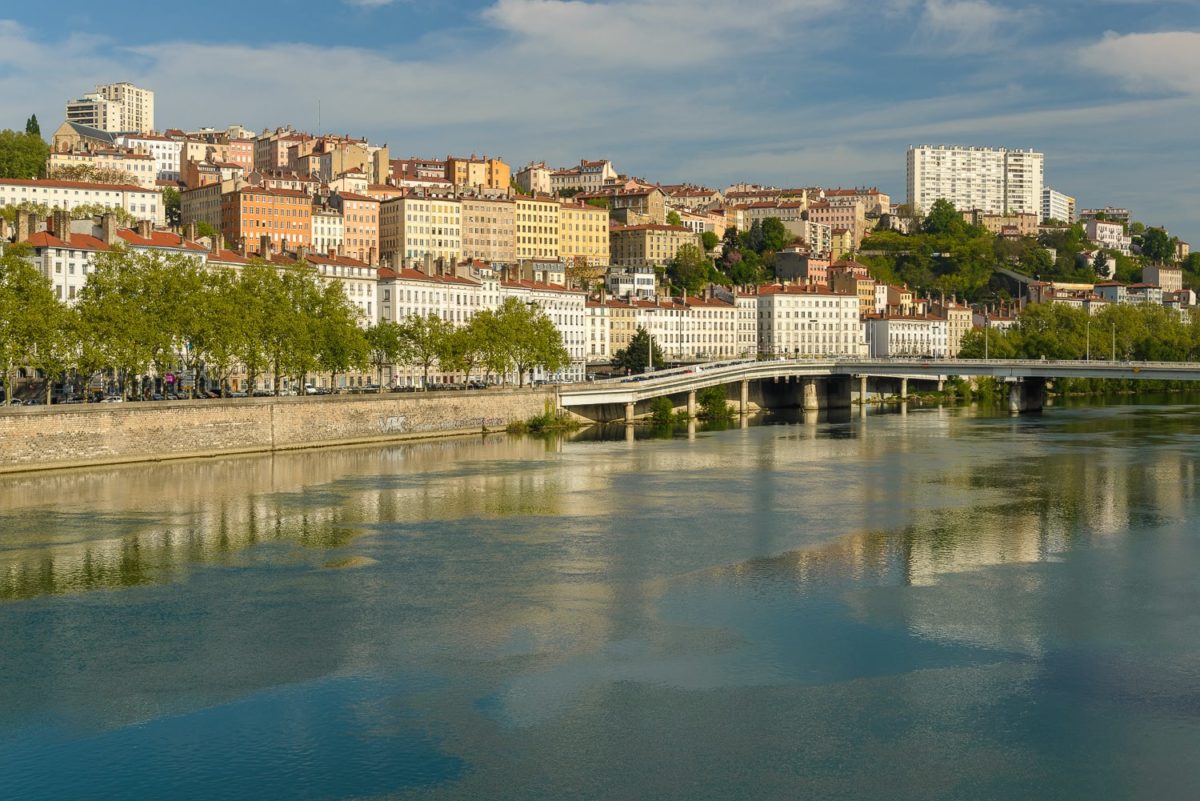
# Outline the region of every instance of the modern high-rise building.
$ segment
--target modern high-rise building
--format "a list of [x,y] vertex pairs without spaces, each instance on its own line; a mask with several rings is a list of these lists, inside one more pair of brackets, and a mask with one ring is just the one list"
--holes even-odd
[[94,92],[66,103],[66,120],[109,132],[148,133],[154,131],[154,91],[137,87],[127,82],[98,85]]
[[1075,198],[1065,195],[1050,187],[1044,187],[1042,196],[1041,220],[1044,222],[1051,219],[1070,224],[1075,222],[1076,203]]
[[1041,213],[1044,172],[1044,154],[1029,150],[1013,150],[998,148],[920,145],[909,147],[907,154],[907,198],[915,213],[925,214],[937,199],[947,199],[961,211],[979,210],[992,214]]

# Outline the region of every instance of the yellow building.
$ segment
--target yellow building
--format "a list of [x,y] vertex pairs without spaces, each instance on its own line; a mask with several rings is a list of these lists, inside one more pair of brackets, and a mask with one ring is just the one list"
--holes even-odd
[[462,256],[462,211],[460,202],[456,199],[422,194],[413,192],[380,203],[380,241],[381,253],[393,267],[410,265],[429,257],[435,260],[440,259],[446,264],[455,264]]
[[546,196],[517,196],[516,201],[516,255],[518,260],[538,258],[547,259],[558,259],[560,255],[560,204],[557,199]]
[[479,159],[473,155],[467,158],[448,156],[445,162],[445,178],[457,187],[467,187],[500,190],[507,190],[511,182],[511,167],[501,159],[483,157]]
[[606,209],[586,204],[563,202],[559,212],[559,253],[561,258],[583,262],[589,267],[600,268],[608,266],[610,262],[609,216]]
[[671,261],[682,245],[691,244],[701,248],[700,235],[682,226],[646,224],[613,228],[610,232],[611,263],[618,266],[649,266],[664,265]]

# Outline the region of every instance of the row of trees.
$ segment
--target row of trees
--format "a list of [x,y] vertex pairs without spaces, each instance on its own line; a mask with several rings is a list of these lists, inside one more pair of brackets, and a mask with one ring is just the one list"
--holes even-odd
[[102,370],[114,371],[122,394],[129,394],[151,370],[160,377],[178,368],[195,377],[203,373],[223,394],[235,369],[245,368],[248,386],[270,373],[277,393],[287,378],[302,386],[310,375],[328,374],[333,384],[338,374],[393,364],[423,367],[425,378],[434,363],[469,374],[477,365],[501,380],[514,372],[522,380],[535,369],[560,370],[569,360],[556,327],[539,311],[510,298],[499,310],[478,313],[468,326],[457,328],[437,317],[412,317],[401,324],[384,322],[365,330],[359,326],[359,314],[337,281],[323,281],[304,263],[282,268],[256,261],[237,271],[208,271],[186,256],[140,253],[119,248],[100,254],[74,307],[63,306],[52,294],[49,282],[30,264],[20,246],[12,246],[0,260],[0,365],[7,387],[14,387],[17,368],[33,368],[49,376],[75,375],[83,383]]
[[1023,358],[1121,360],[1175,361],[1200,361],[1200,317],[1183,318],[1175,311],[1159,305],[1110,304],[1096,314],[1062,304],[1033,304],[1019,316],[1017,325],[1005,332],[992,328],[972,331],[964,337],[960,353],[963,358]]
[[0,178],[13,178],[24,179],[35,178],[43,175],[50,152],[49,146],[41,137],[35,116],[28,121],[25,132],[20,132],[7,129],[0,131]]

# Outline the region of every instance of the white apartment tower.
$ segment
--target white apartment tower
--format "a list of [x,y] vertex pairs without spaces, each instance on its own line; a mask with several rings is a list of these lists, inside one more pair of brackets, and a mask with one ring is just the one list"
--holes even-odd
[[97,86],[95,91],[75,100],[68,101],[66,105],[66,117],[68,121],[85,125],[109,132],[148,133],[154,131],[154,91],[137,87],[127,82]]
[[907,153],[907,200],[917,214],[926,214],[936,200],[945,198],[962,211],[977,209],[993,214],[1041,213],[1044,175],[1044,154],[1029,150],[1012,150],[997,148],[919,145],[910,147]]
[[1075,198],[1065,195],[1050,187],[1044,187],[1042,195],[1042,203],[1041,218],[1042,222],[1052,219],[1071,224],[1075,223],[1076,203]]

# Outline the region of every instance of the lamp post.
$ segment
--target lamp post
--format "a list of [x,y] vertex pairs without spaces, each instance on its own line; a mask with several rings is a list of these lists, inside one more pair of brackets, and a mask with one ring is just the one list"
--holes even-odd
[[1116,361],[1115,336],[1115,321],[1112,324],[1112,360],[1115,364]]
[[988,361],[988,348],[990,336],[989,337],[990,329],[990,321],[986,311],[984,315],[985,323],[983,330],[985,341],[985,347],[984,360]]
[[1090,317],[1086,322],[1086,342],[1085,361],[1090,361]]

